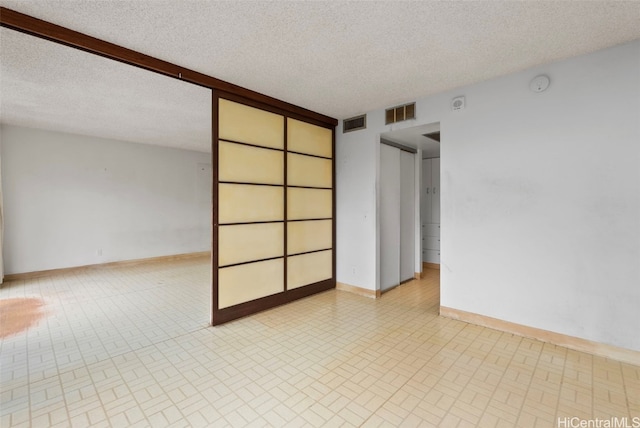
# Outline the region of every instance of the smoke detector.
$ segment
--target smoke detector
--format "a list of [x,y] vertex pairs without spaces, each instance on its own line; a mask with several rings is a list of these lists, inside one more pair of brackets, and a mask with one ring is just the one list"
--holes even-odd
[[452,111],[456,111],[461,110],[465,108],[465,98],[464,96],[460,96],[452,99],[451,104],[451,109]]
[[548,76],[544,75],[539,75],[532,79],[529,86],[532,91],[538,93],[545,91],[549,86],[550,82],[550,80]]

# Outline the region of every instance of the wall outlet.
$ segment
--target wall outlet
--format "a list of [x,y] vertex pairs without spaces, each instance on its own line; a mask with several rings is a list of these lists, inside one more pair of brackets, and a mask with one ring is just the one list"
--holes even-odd
[[103,252],[103,251],[102,249],[98,249],[97,251],[97,255],[100,256],[102,256]]

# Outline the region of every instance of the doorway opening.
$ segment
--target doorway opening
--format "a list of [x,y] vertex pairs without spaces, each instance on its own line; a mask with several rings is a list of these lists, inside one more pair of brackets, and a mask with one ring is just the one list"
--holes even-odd
[[436,284],[439,291],[441,254],[440,177],[440,123],[438,122],[388,132],[380,134],[379,219],[378,231],[379,241],[379,290],[383,293],[407,281],[414,279]]

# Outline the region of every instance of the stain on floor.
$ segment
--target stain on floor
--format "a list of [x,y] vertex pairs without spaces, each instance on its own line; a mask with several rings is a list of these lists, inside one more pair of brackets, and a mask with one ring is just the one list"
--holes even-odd
[[11,336],[25,331],[36,324],[45,314],[44,308],[45,304],[43,300],[36,298],[11,298],[9,299],[0,299],[0,338]]

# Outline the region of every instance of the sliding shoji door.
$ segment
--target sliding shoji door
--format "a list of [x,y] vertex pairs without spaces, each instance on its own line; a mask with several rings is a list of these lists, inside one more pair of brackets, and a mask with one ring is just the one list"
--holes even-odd
[[334,139],[333,130],[301,119],[276,109],[227,95],[214,97],[214,146],[213,150],[214,178],[213,219],[213,303],[212,325],[218,324],[335,287],[334,165],[333,161]]
[[288,291],[334,277],[333,276],[333,159],[333,139],[331,130],[290,118],[287,121],[287,287]]

